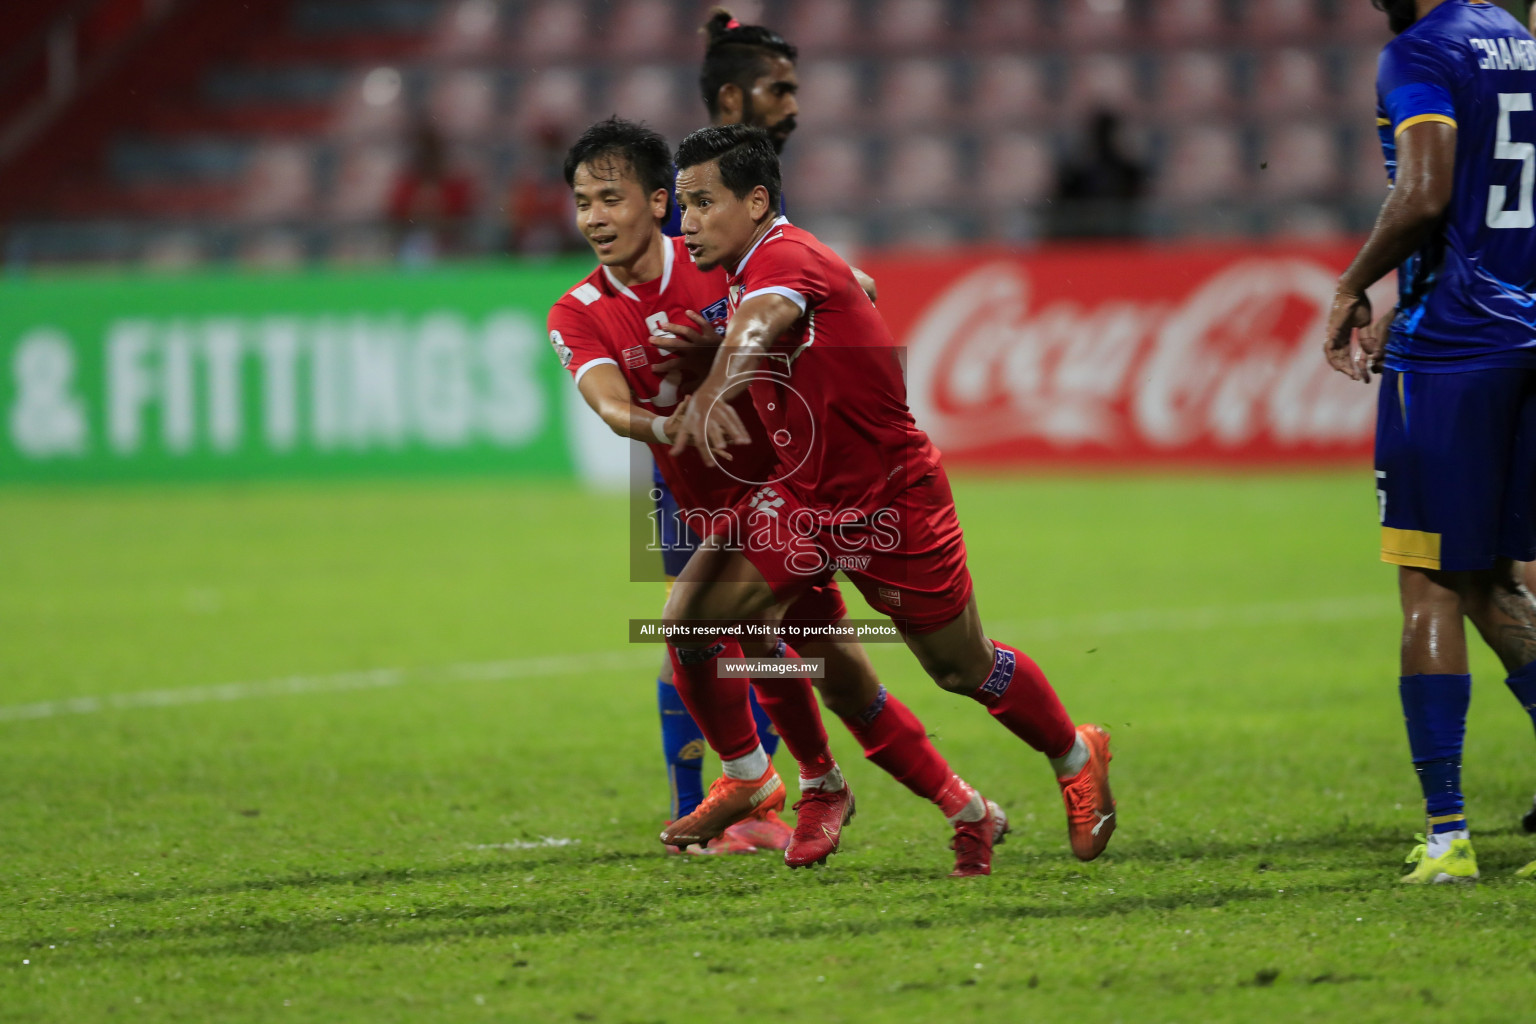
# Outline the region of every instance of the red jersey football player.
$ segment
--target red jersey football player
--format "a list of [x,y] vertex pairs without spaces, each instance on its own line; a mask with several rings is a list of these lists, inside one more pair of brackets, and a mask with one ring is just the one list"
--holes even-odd
[[[676,189],[687,248],[702,269],[727,268],[732,312],[729,328],[708,375],[674,425],[677,453],[691,446],[727,465],[763,446],[732,404],[749,392],[778,461],[774,482],[759,489],[741,508],[743,546],[717,534],[707,539],[680,576],[666,606],[667,621],[758,619],[842,568],[876,610],[896,620],[910,649],[939,686],[981,702],[997,720],[1049,759],[1064,796],[1072,851],[1083,861],[1099,856],[1115,828],[1115,806],[1108,783],[1109,737],[1096,725],[1074,726],[1041,669],[1021,651],[987,638],[979,619],[959,521],[939,454],[915,423],[905,402],[905,384],[893,337],[841,258],[778,214],[780,175],[776,152],[762,131],[737,125],[698,129],[679,146]],[[678,639],[675,646],[701,648],[692,640]]]
[[[670,155],[661,137],[638,125],[611,118],[588,129],[568,154],[566,170],[576,200],[578,227],[594,248],[601,266],[550,310],[551,342],[589,404],[617,434],[647,442],[687,513],[727,510],[747,499],[752,488],[741,481],[771,471],[773,457],[765,442],[725,473],[690,450],[672,455],[668,440],[691,387],[666,349],[718,344],[707,318],[693,311],[703,310],[723,322],[726,277],[720,270],[702,271],[679,241],[661,232],[670,192]],[[1006,816],[950,770],[913,714],[882,689],[861,647],[850,643],[813,642],[802,645],[806,655],[825,658],[824,698],[844,716],[872,761],[939,806],[955,826],[956,875],[989,874],[993,835],[1007,832]],[[727,771],[695,813],[675,822],[662,839],[670,844],[706,841],[743,816],[783,802],[783,789],[757,742],[743,680],[717,677],[714,654],[741,654],[735,641],[706,644],[707,658],[678,658],[679,689]],[[852,813],[852,796],[828,750],[804,677],[790,680],[758,680],[759,696],[801,767],[802,800],[797,804],[796,836],[785,856],[790,866],[819,862],[836,849],[842,825]],[[840,623],[845,613],[835,585],[808,589],[789,613],[807,623]],[[738,418],[764,440],[749,395],[737,399]],[[856,715],[875,705],[881,709],[877,728],[858,722]],[[779,656],[794,655],[776,642]]]

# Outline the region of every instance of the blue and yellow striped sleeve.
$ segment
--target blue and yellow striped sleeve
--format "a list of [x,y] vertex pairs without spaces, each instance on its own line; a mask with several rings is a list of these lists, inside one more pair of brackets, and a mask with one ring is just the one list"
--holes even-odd
[[1418,82],[1403,84],[1386,96],[1384,103],[1395,137],[1414,125],[1427,122],[1438,122],[1456,126],[1455,110],[1449,93],[1441,86]]

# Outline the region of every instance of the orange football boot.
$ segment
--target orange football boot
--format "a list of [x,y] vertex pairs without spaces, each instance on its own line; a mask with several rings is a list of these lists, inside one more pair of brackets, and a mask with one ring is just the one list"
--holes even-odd
[[666,826],[659,838],[666,845],[682,848],[694,844],[706,844],[723,834],[727,828],[758,812],[776,811],[783,808],[785,801],[785,788],[781,778],[771,764],[763,776],[753,780],[739,780],[721,776],[713,782],[706,797],[692,813]]
[[1112,796],[1108,778],[1108,765],[1112,757],[1109,748],[1109,736],[1100,726],[1084,723],[1077,728],[1077,732],[1089,749],[1089,760],[1074,777],[1057,780],[1062,792],[1067,815],[1069,838],[1073,853],[1080,860],[1089,861],[1099,856],[1107,845],[1116,828],[1116,804]]

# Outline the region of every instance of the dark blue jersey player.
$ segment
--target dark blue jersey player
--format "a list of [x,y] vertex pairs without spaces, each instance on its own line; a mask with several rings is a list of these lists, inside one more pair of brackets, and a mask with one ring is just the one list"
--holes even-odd
[[[1331,365],[1359,381],[1381,372],[1375,458],[1383,560],[1397,565],[1404,618],[1399,689],[1414,764],[1426,799],[1427,837],[1410,853],[1408,883],[1471,882],[1478,877],[1460,790],[1460,761],[1471,684],[1463,620],[1468,616],[1504,664],[1512,692],[1536,716],[1536,603],[1523,583],[1521,563],[1536,558],[1536,105],[1536,41],[1516,19],[1485,0],[1376,0],[1397,35],[1381,54],[1378,75],[1378,122],[1392,188],[1368,241],[1340,279],[1324,346]],[[1374,325],[1365,289],[1396,268],[1400,296],[1393,312]],[[1536,875],[1536,861],[1518,873]]]

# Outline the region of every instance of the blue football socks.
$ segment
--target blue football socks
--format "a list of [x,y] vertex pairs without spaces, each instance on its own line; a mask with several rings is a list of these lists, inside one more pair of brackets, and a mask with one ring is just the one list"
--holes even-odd
[[1513,672],[1506,680],[1506,684],[1536,724],[1536,661]]
[[750,691],[751,708],[759,740],[764,750],[771,760],[777,750],[780,742],[780,738],[767,714],[759,703],[755,688]]
[[1471,675],[1420,675],[1400,676],[1400,698],[1406,722],[1412,758],[1424,796],[1430,834],[1467,829],[1463,799],[1460,787],[1460,777],[1466,714],[1470,701]]
[[657,689],[662,741],[671,792],[671,820],[676,820],[692,812],[703,799],[702,771],[705,741],[701,730],[686,708],[674,685],[657,678]]

